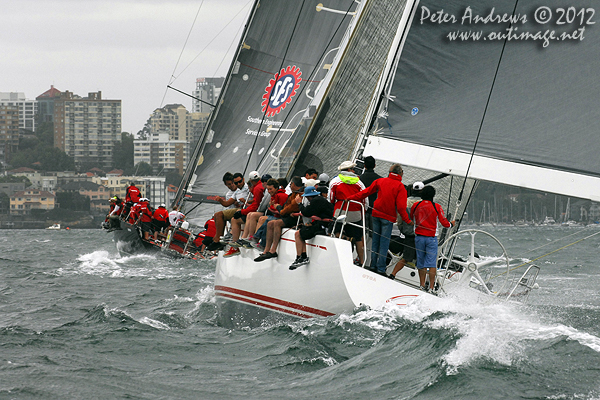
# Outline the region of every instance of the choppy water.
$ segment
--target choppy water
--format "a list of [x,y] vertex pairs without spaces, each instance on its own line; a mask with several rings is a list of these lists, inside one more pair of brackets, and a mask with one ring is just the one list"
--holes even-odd
[[[99,231],[66,231],[4,230],[0,232],[0,399],[238,399],[364,399],[600,399],[600,298],[599,235],[537,261],[543,267],[538,281],[541,288],[531,296],[527,305],[501,304],[462,304],[453,299],[419,300],[407,307],[378,310],[357,309],[352,315],[271,324],[252,329],[230,330],[216,324],[213,289],[214,262],[174,261],[147,256],[119,257],[109,235]],[[487,228],[503,241],[511,257],[535,258],[600,230],[550,227]],[[526,252],[547,243],[545,247],[530,253]]]

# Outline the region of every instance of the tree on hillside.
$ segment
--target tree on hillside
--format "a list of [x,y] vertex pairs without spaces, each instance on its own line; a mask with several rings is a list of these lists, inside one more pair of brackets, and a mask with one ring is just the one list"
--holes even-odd
[[135,177],[136,176],[149,176],[153,175],[153,169],[151,165],[145,162],[141,162],[135,165],[134,172]]
[[7,176],[0,176],[0,183],[14,183],[23,182],[25,183],[25,187],[28,187],[32,185],[31,181],[25,176],[5,175]]
[[12,155],[10,162],[13,167],[34,167],[33,163],[39,162],[41,164],[35,166],[35,169],[40,169],[46,171],[56,171],[75,170],[74,160],[61,150],[53,146],[54,127],[52,122],[47,122],[38,125],[35,134],[35,138],[29,137],[20,139],[19,147],[19,151]]
[[181,182],[182,176],[176,171],[170,171],[165,174],[165,181],[166,185],[173,184],[171,185],[178,186]]
[[137,132],[137,138],[140,139],[146,140],[149,136],[151,131],[152,126],[151,123],[151,118],[148,118],[148,119],[141,130]]
[[123,170],[125,174],[132,174],[134,165],[134,139],[133,135],[127,132],[122,132],[120,142],[115,143],[113,151],[113,168]]
[[75,211],[90,211],[90,198],[81,194],[77,192],[56,192],[56,202],[59,203],[59,208],[64,209]]

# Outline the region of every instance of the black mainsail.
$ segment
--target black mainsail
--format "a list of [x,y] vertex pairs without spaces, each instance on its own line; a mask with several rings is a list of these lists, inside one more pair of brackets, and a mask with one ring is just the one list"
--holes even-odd
[[318,87],[330,68],[340,43],[346,32],[357,4],[354,0],[329,0],[323,5],[321,0],[308,0],[289,2],[274,0],[262,0],[256,2],[220,98],[207,127],[204,138],[197,152],[197,164],[186,195],[186,200],[199,201],[210,200],[211,195],[223,193],[222,175],[226,172],[246,172],[257,168],[262,175],[275,162],[279,163],[284,175],[296,151],[291,145],[290,140],[297,127],[310,112],[309,105],[313,100]]

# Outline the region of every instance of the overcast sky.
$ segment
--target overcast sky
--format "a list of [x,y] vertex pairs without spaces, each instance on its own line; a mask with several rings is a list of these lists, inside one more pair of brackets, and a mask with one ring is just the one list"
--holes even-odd
[[[52,87],[84,96],[91,92],[102,91],[103,99],[122,99],[122,130],[135,133],[141,129],[151,113],[157,108],[172,103],[181,103],[191,110],[191,99],[165,87],[171,82],[174,87],[191,94],[197,77],[225,76],[253,0],[179,0],[173,1],[151,0],[0,0],[0,92],[24,92],[28,99],[33,99]],[[190,39],[184,45],[191,29]]]

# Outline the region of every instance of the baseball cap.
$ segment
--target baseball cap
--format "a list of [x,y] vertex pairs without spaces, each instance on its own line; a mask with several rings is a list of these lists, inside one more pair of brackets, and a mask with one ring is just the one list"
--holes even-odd
[[258,172],[256,171],[251,171],[248,176],[249,180],[255,180],[260,179],[260,176]]
[[262,174],[261,181],[265,182],[272,178],[273,177],[269,174],[264,174],[263,176]]
[[424,183],[422,182],[416,182],[414,183],[413,184],[413,190],[422,190],[424,187]]
[[345,161],[338,166],[338,170],[342,171],[343,170],[351,168],[354,168],[356,165],[357,164],[350,161]]
[[314,186],[309,186],[304,189],[304,194],[301,196],[305,197],[316,196],[320,194],[316,189]]

